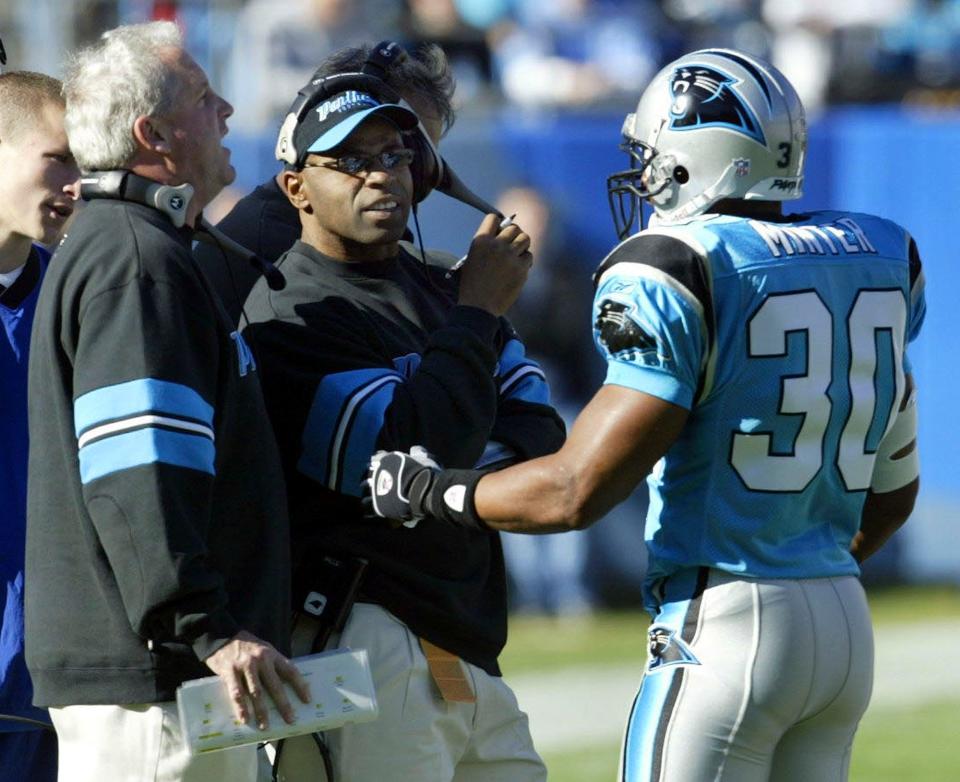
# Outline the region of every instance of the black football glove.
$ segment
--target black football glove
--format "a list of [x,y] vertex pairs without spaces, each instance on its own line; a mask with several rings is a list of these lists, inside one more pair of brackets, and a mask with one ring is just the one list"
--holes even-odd
[[435,481],[439,466],[421,446],[414,446],[409,453],[379,451],[372,456],[367,483],[369,509],[378,516],[403,523],[406,527],[414,527],[425,516],[424,499]]
[[368,509],[378,516],[400,522],[407,527],[413,527],[429,515],[458,525],[482,529],[486,527],[476,514],[473,504],[473,493],[483,472],[471,470],[441,470],[423,447],[414,446],[409,453],[379,451],[372,457],[367,484],[369,500]]

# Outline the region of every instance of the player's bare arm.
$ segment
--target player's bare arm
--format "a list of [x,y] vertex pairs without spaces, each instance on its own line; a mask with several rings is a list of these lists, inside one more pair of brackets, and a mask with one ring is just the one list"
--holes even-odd
[[913,509],[919,489],[919,479],[915,479],[908,485],[892,492],[880,494],[869,491],[864,505],[860,529],[853,539],[850,549],[851,554],[861,563],[878,551],[900,526],[906,521]]
[[[387,454],[382,459],[405,460],[403,465],[374,460],[371,472],[372,509],[379,515],[414,522],[424,515],[439,515],[460,524],[478,523],[491,529],[517,532],[544,533],[585,528],[626,498],[673,443],[687,421],[688,410],[653,396],[621,386],[604,385],[577,418],[563,447],[558,452],[480,477],[473,495],[473,508],[467,499],[467,515],[457,512],[465,492],[457,483],[461,476],[469,482],[478,475],[472,471],[437,471],[435,464],[398,454]],[[402,512],[391,502],[394,496],[401,498]],[[389,472],[390,480],[382,479]]]
[[687,410],[650,395],[620,386],[606,385],[600,389],[577,419],[564,446],[554,454],[484,476],[478,484],[474,499],[478,515],[493,529],[518,532],[549,532],[583,528],[590,525],[627,497],[667,450],[682,429],[688,415]]

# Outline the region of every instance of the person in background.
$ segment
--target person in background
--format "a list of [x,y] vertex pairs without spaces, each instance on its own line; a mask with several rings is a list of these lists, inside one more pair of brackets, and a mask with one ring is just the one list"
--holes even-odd
[[603,0],[560,0],[548,4],[532,0],[515,0],[512,20],[501,25],[491,37],[494,68],[504,95],[511,104],[527,107],[579,107],[626,101],[638,84],[647,83],[661,64],[670,59],[677,36],[664,13],[663,4],[649,0],[610,3]]
[[26,658],[35,689],[34,703],[49,707],[59,740],[59,781],[256,779],[259,765],[255,745],[191,756],[185,746],[174,700],[176,688],[186,680],[217,674],[228,690],[237,719],[266,727],[270,700],[289,723],[293,710],[282,685],[288,681],[304,703],[310,701],[307,683],[282,652],[289,644],[289,529],[281,469],[250,351],[230,324],[190,254],[190,241],[201,210],[235,175],[223,141],[232,107],[212,89],[171,22],[116,27],[73,57],[65,81],[67,138],[83,172],[122,170],[125,183],[151,188],[180,188],[164,209],[121,189],[90,202],[78,216],[51,263],[36,308],[29,366],[30,443],[26,561]]
[[[772,66],[743,52],[716,49],[693,52],[671,63],[655,77],[623,124],[623,145],[631,165],[607,179],[620,242],[597,269],[593,316],[595,340],[609,367],[604,384],[580,414],[559,452],[487,475],[468,470],[442,470],[420,454],[378,454],[368,480],[374,512],[388,518],[478,530],[545,532],[582,528],[599,518],[647,476],[651,497],[646,529],[649,561],[643,596],[651,616],[648,663],[627,723],[621,759],[621,780],[817,780],[839,782],[847,778],[854,735],[870,699],[873,677],[873,634],[859,567],[910,516],[919,486],[915,392],[906,348],[919,333],[925,314],[924,281],[916,243],[904,228],[878,216],[841,211],[783,214],[781,201],[800,197],[808,136],[803,107],[789,81]],[[633,233],[643,199],[656,213],[648,229]]]
[[[516,184],[503,190],[496,199],[496,206],[502,214],[517,214],[536,251],[536,261],[518,298],[508,313],[509,320],[526,346],[528,355],[540,365],[550,380],[552,403],[567,425],[571,424],[592,390],[602,378],[602,363],[595,355],[589,333],[581,326],[589,319],[591,302],[587,283],[590,271],[565,232],[563,224],[547,194],[532,184]],[[501,536],[510,584],[510,611],[521,613],[544,613],[558,617],[582,615],[591,609],[592,596],[585,581],[588,541],[586,532],[576,534],[536,536],[512,534]]]
[[56,736],[46,710],[32,706],[32,688],[24,657],[23,608],[28,442],[27,405],[27,373],[30,333],[41,282],[50,258],[47,247],[57,242],[75,206],[79,171],[71,153],[63,125],[64,107],[60,81],[39,73],[17,71],[0,74],[0,294],[0,498],[0,602],[0,782],[54,782],[57,770]]
[[242,103],[238,102],[232,123],[237,131],[249,134],[268,132],[279,123],[288,104],[287,96],[294,94],[309,76],[316,64],[339,48],[356,45],[365,40],[381,40],[396,30],[402,19],[404,0],[289,0],[279,3],[274,0],[247,0],[237,13],[228,50],[226,89],[232,94],[245,96]]
[[402,37],[411,47],[434,45],[441,47],[449,61],[457,82],[458,97],[462,105],[480,106],[491,101],[496,95],[488,31],[471,24],[461,13],[456,0],[405,0],[406,12],[399,26]]

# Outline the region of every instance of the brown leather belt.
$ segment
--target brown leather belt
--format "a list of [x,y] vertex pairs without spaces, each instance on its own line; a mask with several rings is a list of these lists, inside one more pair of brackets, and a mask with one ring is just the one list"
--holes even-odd
[[444,701],[449,702],[476,703],[476,697],[464,663],[458,656],[446,651],[424,639],[420,638],[420,643],[433,679]]

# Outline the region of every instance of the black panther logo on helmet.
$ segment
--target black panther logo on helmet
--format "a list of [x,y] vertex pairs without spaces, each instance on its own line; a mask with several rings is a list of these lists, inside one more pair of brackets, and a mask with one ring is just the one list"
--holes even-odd
[[692,65],[676,68],[671,79],[670,88],[674,99],[670,108],[671,120],[670,128],[674,130],[691,130],[704,127],[726,127],[741,133],[765,145],[766,141],[759,122],[748,106],[733,88],[736,79],[716,69],[707,66]]

